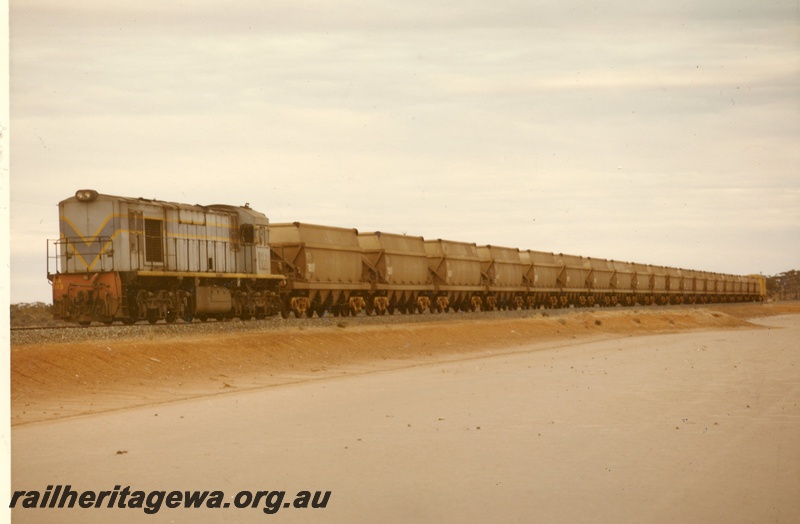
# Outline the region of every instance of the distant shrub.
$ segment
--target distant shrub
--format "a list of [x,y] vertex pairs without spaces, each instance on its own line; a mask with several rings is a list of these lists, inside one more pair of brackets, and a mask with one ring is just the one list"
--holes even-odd
[[33,303],[10,304],[10,327],[17,327],[42,326],[51,326],[60,325],[63,323],[53,319],[52,310],[52,305],[41,302]]

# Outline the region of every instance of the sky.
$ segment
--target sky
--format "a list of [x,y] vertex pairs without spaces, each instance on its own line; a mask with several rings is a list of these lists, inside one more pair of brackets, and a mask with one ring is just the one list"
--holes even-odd
[[202,204],[249,204],[277,223],[297,221],[645,263],[725,273],[769,275],[800,267],[800,0],[619,1],[523,0],[292,1],[10,0],[10,302],[52,301],[46,275],[46,239],[58,237],[58,202],[85,188],[108,194]]

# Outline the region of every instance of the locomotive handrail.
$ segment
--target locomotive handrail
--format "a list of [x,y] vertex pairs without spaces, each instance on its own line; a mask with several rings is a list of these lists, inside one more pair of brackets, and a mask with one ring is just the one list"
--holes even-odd
[[[65,237],[47,240],[47,275],[69,272],[88,272],[93,270],[114,271],[114,261],[112,243],[112,237],[106,236],[99,236],[88,240],[82,237]],[[81,266],[77,264],[76,260],[81,262]],[[50,272],[52,266],[54,271]],[[71,262],[74,266],[70,267]]]

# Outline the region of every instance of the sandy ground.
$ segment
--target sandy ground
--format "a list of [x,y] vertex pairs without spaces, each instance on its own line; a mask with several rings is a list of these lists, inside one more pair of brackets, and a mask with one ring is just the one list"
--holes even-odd
[[[798,522],[800,518],[800,318],[796,304],[660,311],[584,312],[561,317],[469,323],[452,322],[378,328],[312,329],[180,340],[127,340],[12,347],[12,488],[44,491],[47,485],[70,484],[78,490],[113,490],[116,484],[142,490],[223,490],[229,503],[239,490],[286,490],[288,502],[300,490],[332,491],[327,509],[283,509],[271,516],[258,509],[161,509],[155,516],[136,509],[14,510],[14,522],[207,522],[230,521],[410,522]],[[749,323],[743,318],[776,315]]]

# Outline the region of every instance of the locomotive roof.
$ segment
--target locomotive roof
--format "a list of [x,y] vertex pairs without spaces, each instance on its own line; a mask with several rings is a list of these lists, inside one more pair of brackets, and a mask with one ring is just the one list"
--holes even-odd
[[147,204],[178,209],[188,209],[207,212],[213,210],[228,212],[244,212],[250,214],[255,217],[265,217],[264,214],[249,207],[249,203],[243,206],[239,206],[224,204],[217,204],[207,205],[179,203],[141,197],[126,197],[104,194],[99,193],[93,190],[78,190],[75,195],[62,201],[61,203],[72,202],[89,202],[99,200],[107,201],[112,200],[135,204]]

